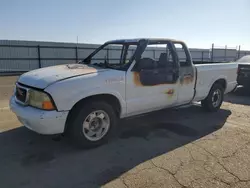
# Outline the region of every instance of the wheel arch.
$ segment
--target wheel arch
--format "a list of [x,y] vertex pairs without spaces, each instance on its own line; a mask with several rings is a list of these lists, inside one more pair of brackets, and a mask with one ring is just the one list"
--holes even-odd
[[121,115],[122,110],[122,106],[118,98],[115,96],[111,94],[96,94],[94,95],[93,95],[83,98],[74,104],[70,111],[69,111],[65,125],[64,132],[66,132],[68,130],[69,124],[72,119],[74,113],[85,104],[88,102],[93,101],[104,101],[108,103],[109,104],[111,104],[115,111],[118,117],[122,116]]
[[224,91],[226,90],[227,86],[227,82],[225,78],[219,78],[221,79],[217,79],[212,85],[210,89],[211,91],[211,89],[215,84],[219,84],[223,87]]
[[216,79],[216,80],[211,83],[213,84],[211,84],[207,94],[206,93],[206,97],[207,97],[215,84],[220,84],[223,88],[225,92],[227,85],[226,79],[224,78],[220,78]]
[[[218,110],[220,107],[223,101],[224,96],[224,92],[226,88],[226,80],[224,79],[218,79],[212,84],[208,94],[205,99],[201,100],[201,106],[206,110],[210,112],[214,112]],[[218,95],[217,93],[217,100],[217,101],[212,101],[214,100],[213,97],[215,90],[216,92],[219,87],[222,93],[220,95],[222,96],[219,98]],[[216,102],[215,105],[214,107],[214,102]],[[220,99],[221,100],[219,102],[218,99]],[[217,103],[218,102],[218,105]]]

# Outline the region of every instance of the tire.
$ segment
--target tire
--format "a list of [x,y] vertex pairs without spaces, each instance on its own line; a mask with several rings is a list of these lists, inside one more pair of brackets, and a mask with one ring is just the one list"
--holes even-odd
[[[105,102],[101,101],[89,101],[73,112],[73,116],[69,125],[68,131],[70,140],[76,145],[82,148],[93,148],[101,145],[107,142],[112,136],[115,130],[116,125],[118,118],[113,107]],[[100,132],[102,128],[104,134],[100,139]],[[109,124],[107,130],[105,128],[107,124]],[[101,125],[105,125],[103,129]],[[93,134],[93,136],[89,136]],[[98,128],[99,125],[99,130]],[[98,135],[99,132],[99,137]]]
[[[207,97],[203,100],[201,102],[202,107],[207,111],[211,112],[215,112],[219,110],[222,104],[224,97],[224,88],[219,84],[214,84],[211,89]],[[216,96],[217,94],[217,98]]]

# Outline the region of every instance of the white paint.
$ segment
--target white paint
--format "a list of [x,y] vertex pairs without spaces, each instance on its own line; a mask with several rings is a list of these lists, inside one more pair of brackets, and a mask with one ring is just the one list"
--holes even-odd
[[10,102],[10,107],[12,111],[16,114],[19,120],[23,125],[32,130],[38,133],[43,134],[54,134],[63,133],[68,112],[47,111],[41,110],[32,107],[26,106],[28,107],[24,107],[15,102],[15,101],[14,97],[11,97]]
[[[68,113],[77,102],[87,97],[100,94],[108,94],[114,96],[119,100],[121,107],[120,117],[123,118],[133,115],[137,115],[156,110],[171,107],[188,102],[193,98],[194,92],[194,86],[195,80],[189,84],[185,85],[181,85],[179,80],[174,84],[168,84],[153,86],[136,86],[133,80],[133,73],[131,70],[135,62],[133,62],[128,71],[122,71],[110,69],[98,69],[94,72],[88,71],[89,67],[76,69],[68,69],[66,65],[49,67],[29,72],[21,76],[18,81],[26,85],[42,89],[51,95],[57,107],[58,111],[46,111],[40,110],[30,107],[24,107],[16,103],[12,97],[10,102],[10,106],[13,112],[16,113],[22,123],[29,128],[37,132],[44,134],[54,134],[63,132]],[[197,69],[197,79],[196,94],[193,102],[201,100],[205,98],[214,82],[219,79],[225,79],[227,84],[225,93],[232,91],[236,87],[237,63],[219,64],[196,65]],[[169,89],[174,89],[173,97],[166,94]]]
[[[180,105],[189,103],[192,99],[194,95],[195,83],[195,77],[196,71],[194,67],[191,68],[193,68],[194,76],[192,80],[192,83],[191,81],[186,83],[185,84],[185,80],[182,84],[179,80],[178,87],[177,91],[178,93],[178,99],[176,105]],[[180,72],[185,68],[181,67],[180,68]],[[182,79],[185,79],[185,75],[184,78]]]
[[111,82],[107,85],[106,81],[115,78],[120,78],[122,77],[125,81],[125,72],[116,70],[103,71],[103,72],[84,75],[67,79],[53,84],[47,87],[45,90],[47,92],[52,96],[57,107],[59,111],[67,111],[71,109],[77,102],[86,97],[95,95],[100,94],[109,94],[115,96],[119,100],[122,107],[121,112],[121,116],[126,116],[125,88],[125,82]]
[[212,86],[216,80],[221,79],[222,79],[226,80],[226,88],[225,93],[227,93],[231,91],[235,88],[237,84],[236,80],[237,76],[237,70],[238,64],[234,63],[221,63],[219,64],[212,64],[194,65],[197,69],[197,80],[195,101],[201,100],[205,98],[208,94]]
[[[130,70],[133,66],[135,62],[131,65],[131,66],[126,75],[126,96],[127,112],[124,116],[129,116],[136,115],[152,111],[157,110],[171,106],[172,106],[176,103],[177,99],[177,88],[178,84],[167,84],[152,86],[137,86],[134,82],[134,74],[136,74]],[[169,89],[173,89],[175,91],[173,95],[174,96],[169,97],[166,93]]]
[[[98,69],[92,68],[82,64],[69,64],[71,65],[61,65],[50,67],[43,68],[28,72],[24,74],[19,78],[18,82],[28,85],[32,87],[43,89],[47,87],[50,84],[55,82],[59,80],[62,80],[66,78],[82,75],[88,74],[96,72],[107,71],[107,69]],[[72,67],[77,66],[77,68],[68,68],[68,66]]]

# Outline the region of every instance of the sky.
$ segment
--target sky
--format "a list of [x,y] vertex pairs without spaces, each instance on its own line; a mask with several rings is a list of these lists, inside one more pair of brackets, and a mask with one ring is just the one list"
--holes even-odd
[[233,48],[241,44],[241,49],[246,49],[250,50],[250,0],[0,0],[0,40],[26,40],[45,41],[68,42],[76,42],[78,37],[78,43],[95,43],[99,44],[108,40],[126,38],[158,37],[163,38],[172,38],[185,41],[189,47],[204,48],[210,48],[213,42],[217,47],[226,45]]

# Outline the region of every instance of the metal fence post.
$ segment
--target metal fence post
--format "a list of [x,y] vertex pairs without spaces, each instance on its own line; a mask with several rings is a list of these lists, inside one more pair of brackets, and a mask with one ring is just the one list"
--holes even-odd
[[107,48],[107,60],[109,63],[109,48]]
[[204,51],[202,51],[202,62],[203,64],[204,52]]
[[238,58],[240,58],[240,54],[241,46],[239,44],[238,54]]
[[38,64],[39,68],[43,67],[41,65],[41,60],[40,49],[40,45],[37,46],[38,54]]
[[225,45],[224,60],[225,62],[227,59],[227,45]]
[[214,49],[214,43],[212,44],[211,57],[211,61],[213,62]]
[[76,45],[75,50],[76,64],[78,61],[78,47]]

